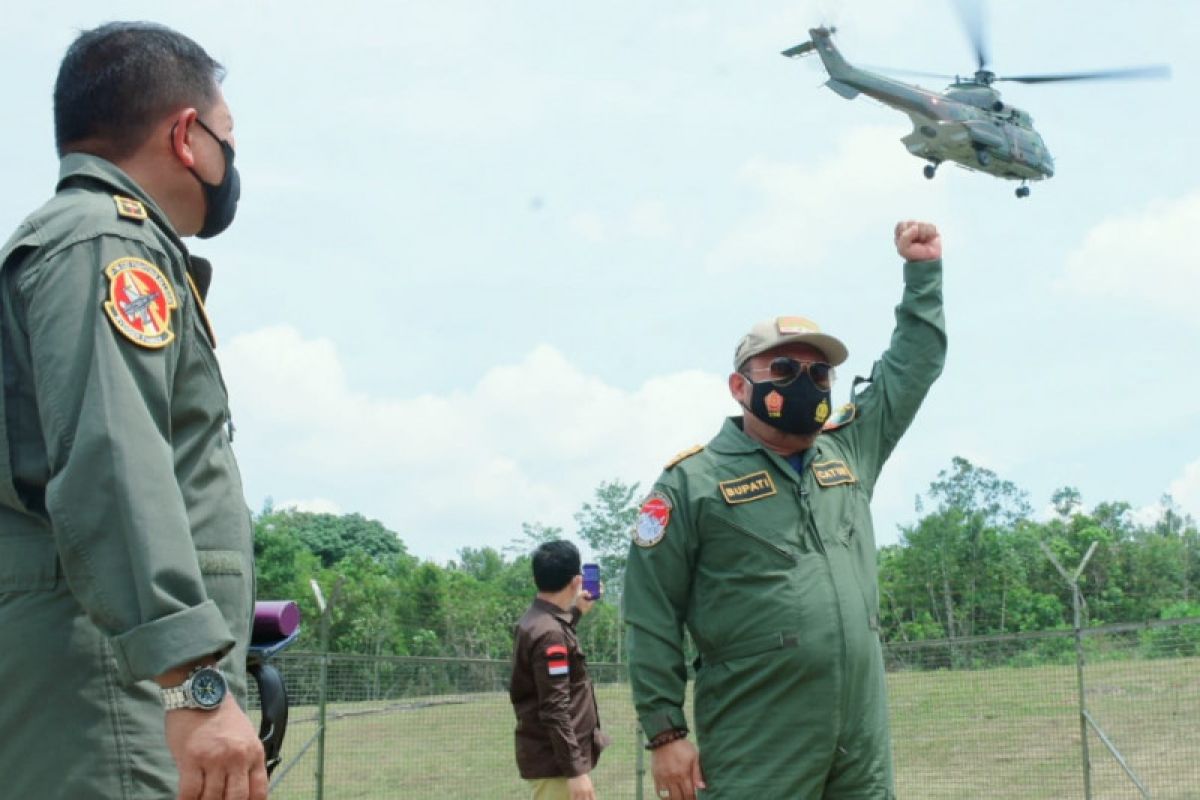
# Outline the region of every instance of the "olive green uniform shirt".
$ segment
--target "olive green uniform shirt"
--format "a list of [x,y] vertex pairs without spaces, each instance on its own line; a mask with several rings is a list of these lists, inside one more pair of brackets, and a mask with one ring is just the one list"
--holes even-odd
[[687,678],[682,631],[687,627],[700,653],[694,688],[694,718],[708,798],[889,798],[893,789],[883,667],[879,637],[876,549],[869,504],[879,473],[943,366],[946,345],[941,295],[941,263],[936,261],[905,264],[905,288],[891,344],[873,370],[869,387],[857,395],[853,417],[824,432],[805,455],[801,471],[742,432],[740,417],[729,420],[706,448],[667,467],[650,496],[671,509],[662,538],[635,538],[628,560],[625,600],[631,685],[639,718],[647,736],[686,725],[682,709]]
[[104,159],[75,153],[62,159],[57,194],[21,225],[0,253],[0,356],[4,385],[0,400],[0,657],[0,684],[7,688],[0,709],[0,768],[6,797],[79,799],[173,797],[177,776],[163,736],[163,713],[152,678],[177,665],[218,653],[236,696],[245,703],[244,663],[253,605],[252,527],[230,442],[228,402],[202,300],[212,274],[207,262],[191,257],[163,213],[129,176]]

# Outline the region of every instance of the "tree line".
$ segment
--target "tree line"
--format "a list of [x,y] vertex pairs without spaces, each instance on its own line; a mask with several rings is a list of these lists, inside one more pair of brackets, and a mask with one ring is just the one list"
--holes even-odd
[[[1072,591],[1038,544],[1042,543],[1072,572],[1094,541],[1098,544],[1081,577],[1088,625],[1200,616],[1200,536],[1195,521],[1165,496],[1155,521],[1139,522],[1128,503],[1108,501],[1086,509],[1079,491],[1066,487],[1054,492],[1051,512],[1035,515],[1026,492],[991,471],[956,457],[917,501],[918,521],[902,528],[898,542],[878,550],[882,636],[889,643],[1066,628],[1072,621]],[[358,514],[335,515],[266,507],[254,518],[259,597],[296,599],[306,621],[300,647],[315,649],[317,609],[309,584],[315,578],[327,593],[341,580],[342,588],[331,615],[330,644],[332,652],[489,659],[510,657],[512,629],[534,594],[529,555],[540,542],[564,537],[586,544],[602,567],[607,597],[580,623],[580,641],[592,662],[622,661],[620,602],[629,535],[643,494],[637,484],[603,481],[574,516],[574,531],[528,521],[506,547],[465,547],[447,564],[417,559],[395,532]]]

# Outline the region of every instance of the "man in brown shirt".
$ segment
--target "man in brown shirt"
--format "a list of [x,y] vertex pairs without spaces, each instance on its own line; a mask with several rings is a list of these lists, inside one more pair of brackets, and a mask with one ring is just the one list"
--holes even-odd
[[563,540],[540,545],[532,557],[532,569],[538,592],[535,600],[521,619],[515,631],[510,697],[517,719],[515,735],[516,758],[521,777],[531,782],[534,800],[595,800],[596,795],[589,775],[609,738],[601,731],[594,693],[575,631],[579,618],[591,610],[596,600],[583,590],[580,557],[577,547]]

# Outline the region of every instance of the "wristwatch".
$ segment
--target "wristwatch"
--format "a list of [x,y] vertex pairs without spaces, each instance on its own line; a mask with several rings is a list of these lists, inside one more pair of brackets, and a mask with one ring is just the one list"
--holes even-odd
[[228,693],[228,685],[224,676],[216,666],[199,666],[192,671],[182,684],[174,687],[160,689],[162,703],[166,711],[181,709],[197,709],[207,711],[213,711],[219,707]]

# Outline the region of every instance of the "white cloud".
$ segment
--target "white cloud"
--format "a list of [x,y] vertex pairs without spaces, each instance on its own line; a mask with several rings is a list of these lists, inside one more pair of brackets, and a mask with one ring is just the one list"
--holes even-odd
[[[1169,496],[1180,511],[1195,518],[1200,518],[1200,457],[1198,459],[1184,466],[1181,474],[1166,487],[1164,494]],[[1164,510],[1161,499],[1157,499],[1155,502],[1132,509],[1130,515],[1135,524],[1146,527],[1152,527],[1162,519]]]
[[721,270],[755,267],[797,268],[832,263],[831,250],[862,231],[890,227],[898,208],[914,218],[941,218],[928,210],[931,203],[939,205],[942,191],[936,181],[919,196],[913,197],[914,175],[919,179],[919,163],[907,155],[899,139],[908,132],[903,122],[899,125],[860,127],[851,132],[832,156],[820,156],[807,163],[781,162],[755,157],[741,169],[740,180],[763,198],[759,210],[736,223],[710,256],[710,267]]
[[1200,458],[1185,466],[1182,474],[1170,484],[1167,491],[1183,510],[1195,517],[1200,518]]
[[1130,519],[1134,525],[1141,527],[1148,528],[1155,526],[1161,520],[1163,513],[1163,508],[1160,503],[1156,503],[1131,509],[1129,513]]
[[611,385],[575,366],[553,347],[540,345],[518,361],[489,369],[475,385],[436,395],[376,397],[351,387],[335,347],[325,339],[306,339],[291,326],[279,326],[236,337],[223,347],[222,360],[239,425],[238,450],[251,493],[323,498],[316,502],[382,519],[418,554],[448,559],[463,545],[502,545],[519,535],[521,521],[540,521],[573,529],[572,515],[601,480],[617,478],[647,486],[671,454],[711,436],[732,406],[722,376],[694,371],[657,376],[632,389]]
[[1194,246],[1195,234],[1200,227],[1200,190],[1175,200],[1154,202],[1141,211],[1103,221],[1089,231],[1081,245],[1069,256],[1065,274],[1059,286],[1070,292],[1123,300],[1138,300],[1155,307],[1185,313],[1188,318],[1194,318],[1195,299],[1200,293],[1200,272],[1197,268]]
[[288,509],[303,512],[338,515],[342,513],[340,506],[335,502],[326,498],[316,497],[315,498],[286,500],[278,503],[273,507],[277,510]]

